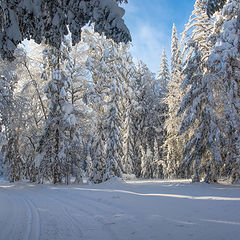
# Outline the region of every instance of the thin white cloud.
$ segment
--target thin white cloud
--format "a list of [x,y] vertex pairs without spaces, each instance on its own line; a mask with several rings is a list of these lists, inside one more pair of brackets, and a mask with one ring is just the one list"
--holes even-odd
[[134,57],[139,59],[146,63],[152,71],[156,73],[158,71],[160,63],[161,58],[162,50],[164,47],[168,48],[169,40],[169,36],[168,36],[163,32],[165,31],[161,31],[161,27],[158,25],[157,27],[153,26],[148,23],[144,23],[140,20],[139,20],[137,21],[136,22],[136,26],[134,30],[133,32],[132,30],[133,46],[131,50],[131,51]]

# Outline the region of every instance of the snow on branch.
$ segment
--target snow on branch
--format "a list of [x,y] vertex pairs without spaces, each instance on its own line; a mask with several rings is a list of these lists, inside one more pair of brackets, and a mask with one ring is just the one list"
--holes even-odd
[[52,46],[59,48],[65,36],[71,31],[73,44],[74,45],[79,42],[81,38],[82,27],[88,24],[94,23],[95,29],[100,34],[104,32],[107,38],[111,38],[116,42],[127,42],[131,41],[131,37],[129,31],[122,18],[125,10],[117,5],[123,1],[109,0],[50,0],[52,1],[44,0],[33,1],[31,0],[2,0],[0,3],[0,51],[1,57],[12,61],[14,51],[19,43],[20,43],[25,39],[32,39],[39,44],[43,42]]

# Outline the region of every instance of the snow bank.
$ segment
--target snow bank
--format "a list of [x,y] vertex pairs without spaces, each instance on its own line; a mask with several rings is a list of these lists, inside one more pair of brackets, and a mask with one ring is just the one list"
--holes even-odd
[[116,177],[114,177],[104,182],[100,183],[100,185],[118,185],[121,184],[119,185],[124,184],[126,183],[122,178]]

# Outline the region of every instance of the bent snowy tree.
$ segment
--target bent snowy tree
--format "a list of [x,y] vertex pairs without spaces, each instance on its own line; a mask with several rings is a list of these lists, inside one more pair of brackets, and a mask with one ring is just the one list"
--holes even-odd
[[59,49],[64,36],[71,32],[73,46],[81,40],[81,28],[89,23],[94,23],[94,30],[100,34],[104,32],[107,38],[111,38],[116,42],[127,42],[131,41],[131,37],[129,31],[122,18],[124,14],[124,9],[118,6],[118,3],[124,2],[121,0],[54,0],[50,1],[46,0],[40,0],[36,1],[30,0],[2,0],[0,3],[0,53],[1,57],[12,61],[14,51],[19,43],[20,43],[25,39],[32,39],[39,44],[43,42]]

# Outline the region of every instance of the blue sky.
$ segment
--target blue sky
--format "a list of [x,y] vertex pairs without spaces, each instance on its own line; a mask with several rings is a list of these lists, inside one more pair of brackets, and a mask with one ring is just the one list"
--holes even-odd
[[132,44],[131,52],[135,59],[139,59],[146,63],[151,70],[156,73],[159,68],[162,50],[165,47],[168,56],[170,56],[170,49],[172,26],[174,22],[179,34],[184,30],[184,25],[186,24],[194,6],[195,0],[129,0],[129,3],[122,5],[126,12],[124,18],[125,22],[131,33],[133,41]]

